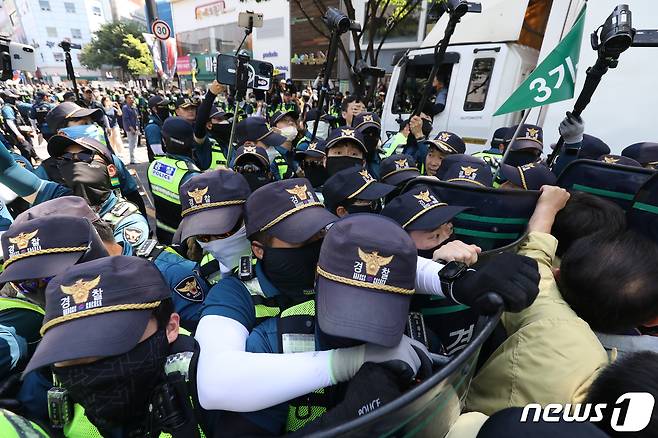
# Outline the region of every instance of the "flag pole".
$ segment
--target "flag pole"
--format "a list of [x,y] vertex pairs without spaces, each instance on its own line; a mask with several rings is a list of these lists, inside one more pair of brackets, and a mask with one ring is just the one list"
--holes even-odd
[[512,139],[509,144],[506,148],[502,158],[499,164],[493,179],[495,182],[498,177],[502,166],[506,161],[511,150],[524,124],[525,124],[530,113],[530,109],[526,109],[523,116],[521,121],[518,125]]

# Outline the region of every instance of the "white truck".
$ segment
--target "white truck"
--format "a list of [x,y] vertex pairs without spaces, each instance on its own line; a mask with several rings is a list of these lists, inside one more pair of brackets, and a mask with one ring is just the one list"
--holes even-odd
[[[556,46],[571,28],[584,4],[584,0],[481,0],[482,14],[467,13],[456,28],[440,73],[449,80],[447,86],[448,94],[444,111],[434,117],[432,135],[441,130],[454,131],[466,141],[468,154],[486,149],[496,128],[517,124],[522,118],[521,112],[497,116],[492,115],[521,84],[528,75]],[[587,132],[602,139],[618,154],[625,146],[642,141],[658,141],[658,48],[632,47],[620,56],[619,66],[605,75],[590,104],[583,114]],[[632,11],[633,27],[637,29],[658,28],[658,2],[654,0],[597,0],[588,2],[585,25],[577,71],[576,92],[574,99],[532,109],[526,122],[544,127],[544,145],[546,154],[559,137],[557,128],[567,111],[571,110],[584,82],[586,69],[596,61],[596,52],[591,48],[590,34],[604,22],[618,3],[627,3]],[[407,119],[420,95],[434,60],[434,47],[443,37],[448,18],[445,13],[418,49],[410,50],[398,60],[392,74],[383,110],[383,131],[396,132],[399,128],[398,121]]]

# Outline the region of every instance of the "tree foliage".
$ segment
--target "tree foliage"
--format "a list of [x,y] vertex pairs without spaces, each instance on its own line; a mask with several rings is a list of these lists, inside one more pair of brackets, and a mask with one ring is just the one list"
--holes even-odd
[[126,43],[126,38],[131,37],[142,43],[144,42],[142,35],[145,30],[142,26],[129,20],[103,24],[100,29],[96,31],[90,43],[83,47],[80,56],[80,62],[87,67],[91,69],[98,69],[103,65],[110,65],[119,67],[125,72],[131,71],[129,65],[129,61],[138,59],[142,57],[141,46],[132,42]]
[[142,38],[138,38],[133,35],[129,34],[125,36],[123,45],[127,52],[137,52],[139,56],[134,56],[123,53],[119,54],[121,58],[127,60],[127,68],[130,73],[135,76],[146,75],[151,75],[154,73],[153,60],[147,44]]

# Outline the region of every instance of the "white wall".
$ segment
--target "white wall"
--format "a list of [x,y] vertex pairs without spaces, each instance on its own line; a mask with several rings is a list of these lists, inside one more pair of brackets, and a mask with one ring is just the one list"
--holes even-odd
[[172,15],[176,32],[184,32],[233,23],[237,23],[239,12],[248,10],[263,13],[265,24],[262,29],[255,29],[252,37],[254,58],[269,62],[286,72],[290,72],[290,6],[287,0],[271,0],[258,3],[254,1],[241,2],[237,0],[225,0],[225,6],[224,13],[218,16],[210,16],[199,19],[195,18],[195,7],[206,5],[213,2],[205,2],[190,0],[183,0],[172,3]]

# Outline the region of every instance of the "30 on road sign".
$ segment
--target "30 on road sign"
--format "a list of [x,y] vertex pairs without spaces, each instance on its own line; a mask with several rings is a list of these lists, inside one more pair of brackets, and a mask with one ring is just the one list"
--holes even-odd
[[167,40],[171,35],[171,29],[165,21],[161,20],[154,20],[151,26],[152,33],[156,36],[155,37],[161,40]]

